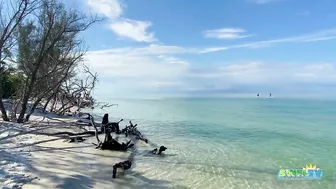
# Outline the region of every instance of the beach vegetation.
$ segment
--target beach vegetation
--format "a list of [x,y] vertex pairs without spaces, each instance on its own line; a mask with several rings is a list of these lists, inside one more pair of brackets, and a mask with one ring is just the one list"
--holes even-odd
[[[22,74],[18,73],[16,69],[14,68],[8,68],[2,72],[2,84],[1,84],[3,89],[2,98],[6,99],[10,99],[14,97],[16,94],[24,78]],[[4,70],[4,67],[3,68]]]
[[[86,30],[93,24],[100,21],[96,16],[87,15],[75,9],[67,8],[60,0],[7,0],[7,4],[3,2],[0,6],[9,8],[9,11],[0,11],[0,60],[13,64],[14,71],[5,71],[5,65],[0,65],[0,105],[0,110],[2,114],[2,118],[7,121],[14,120],[20,123],[27,121],[36,108],[40,106],[46,109],[50,106],[50,110],[59,114],[63,114],[75,106],[84,107],[91,105],[94,100],[90,95],[97,81],[97,74],[91,72],[89,68],[83,63],[86,50],[84,42],[80,37],[80,33]],[[9,120],[4,106],[2,98],[8,98],[11,97],[11,115]]]

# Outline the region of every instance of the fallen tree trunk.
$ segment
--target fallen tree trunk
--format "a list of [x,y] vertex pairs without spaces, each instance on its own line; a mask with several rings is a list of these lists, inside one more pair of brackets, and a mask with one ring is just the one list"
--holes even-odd
[[53,133],[49,134],[50,136],[61,135],[76,136],[81,135],[92,135],[92,136],[96,135],[96,132],[94,131],[87,131],[85,132],[78,133],[66,132],[61,132]]
[[72,143],[77,142],[82,142],[86,140],[85,138],[81,137],[71,137],[70,139],[63,141],[66,142]]
[[96,148],[100,148],[102,150],[120,151],[127,151],[127,149],[133,147],[134,145],[135,144],[131,144],[131,140],[126,143],[122,142],[123,143],[120,143],[114,139],[112,137],[110,133],[106,133],[104,142],[99,143]]
[[87,113],[90,118],[91,124],[94,128],[95,130],[95,134],[98,144],[101,143],[99,139],[98,134],[100,134],[100,133],[97,128],[95,121],[94,123],[94,118],[91,114]]

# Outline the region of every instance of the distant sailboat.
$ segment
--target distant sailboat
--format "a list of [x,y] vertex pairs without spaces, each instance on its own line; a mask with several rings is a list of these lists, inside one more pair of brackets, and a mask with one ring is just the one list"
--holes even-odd
[[272,96],[271,92],[269,95],[270,99]]

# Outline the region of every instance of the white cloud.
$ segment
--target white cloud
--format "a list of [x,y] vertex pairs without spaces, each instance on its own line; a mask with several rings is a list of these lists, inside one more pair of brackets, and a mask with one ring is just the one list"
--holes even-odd
[[147,30],[152,24],[151,22],[145,21],[132,20],[128,19],[124,19],[111,23],[110,27],[116,34],[122,37],[128,38],[138,42],[153,42],[158,40],[154,37],[154,33],[148,33]]
[[[219,66],[207,65],[200,67],[196,66],[198,62],[191,62],[179,57],[179,55],[189,53],[206,53],[241,48],[260,48],[281,43],[304,43],[336,39],[336,29],[332,29],[313,33],[290,37],[239,44],[230,46],[204,48],[188,48],[171,45],[150,45],[142,47],[129,47],[110,49],[99,51],[89,52],[86,56],[87,63],[93,70],[99,73],[100,82],[98,88],[108,95],[131,96],[137,96],[141,93],[159,91],[163,94],[168,92],[175,93],[191,91],[195,93],[204,91],[216,93],[220,91],[231,92],[229,91],[242,92],[250,91],[257,92],[261,88],[271,89],[280,91],[287,87],[292,89],[297,88],[301,89],[306,88],[312,88],[317,85],[328,85],[336,82],[336,69],[335,64],[329,63],[277,63],[257,61],[234,63],[236,62],[226,63]],[[148,21],[131,20],[126,18],[122,18],[123,12],[123,7],[118,0],[88,0],[88,4],[95,11],[109,18],[109,25],[111,30],[121,37],[133,40],[139,42],[144,42],[151,43],[157,40],[154,34],[148,31],[152,24]],[[205,37],[223,39],[236,39],[249,37],[243,29],[235,28],[223,28],[215,30],[208,30],[204,32]],[[266,3],[271,1],[259,1],[255,3]]]
[[164,62],[172,64],[181,64],[188,65],[189,63],[187,61],[183,60],[180,59],[175,57],[169,56],[168,56],[161,55],[157,57],[159,58]]
[[199,51],[199,53],[206,53],[220,51],[232,49],[237,48],[259,48],[267,46],[271,46],[272,44],[283,43],[300,43],[313,42],[331,40],[336,39],[336,29],[328,29],[330,30],[325,30],[313,33],[296,36],[292,37],[282,38],[270,40],[259,41],[248,43],[237,45],[220,47],[216,47],[206,48]]
[[[278,93],[282,92],[286,89],[295,90],[312,90],[317,86],[330,85],[336,82],[336,69],[335,64],[329,63],[280,63],[258,61],[223,63],[219,65],[205,65],[201,67],[195,62],[189,62],[178,57],[177,47],[153,46],[138,48],[130,48],[134,52],[128,53],[127,49],[117,49],[108,51],[90,52],[86,55],[86,59],[89,66],[100,74],[99,76],[103,81],[99,88],[109,95],[115,95],[123,97],[127,94],[134,96],[146,93],[158,92],[162,95],[169,93],[183,94],[185,93],[196,94],[199,92],[207,93],[236,92],[260,92],[261,89],[274,91]],[[159,53],[154,53],[156,49],[164,49]]]
[[92,70],[98,72],[101,79],[102,77],[104,81],[99,88],[107,94],[118,94],[119,96],[127,95],[124,93],[132,93],[133,97],[139,95],[139,93],[144,92],[159,90],[166,88],[179,86],[180,88],[183,84],[183,76],[187,73],[189,66],[187,61],[171,56],[147,53],[141,54],[142,50],[134,50],[138,53],[129,54],[125,54],[121,51],[115,51],[114,53],[108,52],[89,52],[85,58],[88,64]]
[[117,35],[121,37],[133,40],[139,42],[147,42],[149,43],[157,41],[154,35],[154,33],[148,32],[148,28],[153,25],[151,22],[147,21],[134,20],[125,18],[120,18],[123,13],[123,7],[118,0],[88,0],[88,4],[94,11],[99,13],[110,19],[109,28]]
[[[247,62],[245,63],[231,64],[214,68],[212,71],[205,74],[201,73],[194,75],[194,76],[206,78],[215,78],[222,82],[221,78],[233,82],[237,84],[263,84],[272,83],[276,84],[283,83],[290,85],[289,81],[321,82],[336,82],[336,68],[334,64],[330,63],[315,63],[311,64],[293,63],[283,63],[261,62]],[[312,76],[313,74],[314,78],[306,78],[307,75]]]
[[275,43],[292,42],[306,42],[319,41],[323,39],[327,40],[332,39],[335,37],[336,37],[336,29],[328,29],[330,30],[325,30],[316,32],[314,33],[291,37],[265,41],[257,42],[258,43],[267,43],[267,44],[271,43]]
[[118,54],[113,54],[97,55],[89,53],[87,57],[88,64],[104,76],[132,78],[144,79],[148,78],[157,79],[161,78],[162,79],[175,77],[179,76],[180,73],[184,71],[187,65],[183,64],[176,64],[171,66],[172,62],[165,62],[157,58],[150,56],[133,56]]
[[290,96],[295,94],[308,95],[318,94],[319,96],[336,94],[335,85],[336,87],[336,77],[335,64],[329,63],[314,63],[310,64],[294,63],[283,63],[261,62],[247,62],[243,63],[235,63],[222,66],[213,67],[209,69],[208,67],[199,68],[190,75],[194,79],[190,79],[184,90],[190,94],[215,95],[235,93],[246,94],[267,93],[271,92],[280,95]]
[[232,48],[228,46],[229,47],[216,47],[206,48],[202,50],[199,51],[199,53],[207,53],[221,51],[227,50]]
[[325,63],[319,63],[321,64],[316,64],[308,65],[304,66],[301,70],[294,74],[294,76],[300,79],[300,80],[312,82],[335,82],[336,80],[336,68],[333,64]]
[[284,0],[245,0],[248,2],[259,4],[264,4],[276,2],[282,1],[286,1]]
[[244,93],[273,92],[275,93],[289,96],[298,93],[305,95],[310,95],[314,93],[319,95],[336,94],[334,89],[336,80],[335,64],[329,63],[313,63],[309,64],[295,63],[283,63],[261,62],[249,62],[245,63],[232,64],[221,67],[213,68],[212,72],[208,71],[200,80],[196,75],[193,83],[197,83],[198,88],[203,88],[203,91],[209,94],[211,90],[215,93],[219,91]]
[[243,35],[245,32],[245,30],[238,28],[221,28],[223,29],[207,30],[204,33],[204,34],[206,38],[210,38],[225,39],[238,39],[243,38],[250,37],[250,35]]
[[311,42],[324,41],[329,40],[336,39],[336,36],[327,36],[325,37],[320,37],[312,38],[308,38],[301,41],[303,42]]
[[88,0],[87,2],[89,6],[90,7],[96,12],[97,12],[109,18],[113,19],[118,18],[122,15],[123,11],[122,7],[119,1],[117,0]]
[[91,52],[89,53],[98,54],[104,54],[111,53],[115,54],[132,55],[130,56],[139,55],[164,55],[171,54],[169,55],[175,54],[194,53],[198,51],[197,49],[189,48],[185,48],[177,46],[158,45],[154,44],[150,44],[150,45],[143,47],[133,47],[117,48],[104,50]]

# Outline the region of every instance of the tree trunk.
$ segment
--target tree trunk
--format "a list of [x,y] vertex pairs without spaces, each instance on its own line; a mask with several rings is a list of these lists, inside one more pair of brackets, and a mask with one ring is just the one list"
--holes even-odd
[[22,106],[17,122],[19,123],[23,123],[25,114],[26,114],[27,106],[29,98],[31,95],[32,91],[34,87],[34,84],[36,80],[36,76],[38,69],[39,64],[38,66],[37,64],[37,69],[36,67],[34,71],[33,71],[31,80],[27,89],[28,90],[25,90],[24,94],[24,98],[22,100]]
[[22,100],[21,110],[17,121],[19,123],[23,123],[25,114],[26,114],[28,102],[30,96],[33,88],[33,77],[32,80],[29,85],[27,91],[25,90],[24,96]]
[[29,98],[29,95],[25,95],[22,101],[21,111],[20,112],[17,122],[19,123],[23,123],[24,119],[24,116],[27,110],[27,106]]
[[37,99],[34,103],[30,109],[29,113],[26,115],[26,121],[29,121],[29,119],[31,115],[32,114],[33,114],[35,109],[38,105],[42,99],[42,97],[41,97]]
[[53,112],[54,110],[55,105],[57,101],[57,94],[55,94],[55,96],[53,100],[53,103],[51,107],[50,112]]
[[56,94],[54,94],[50,96],[47,100],[43,108],[45,110],[46,112],[46,110],[48,106],[48,105],[52,99],[55,95]]
[[3,98],[3,94],[2,81],[3,71],[1,67],[0,70],[0,109],[2,116],[3,120],[6,121],[10,121],[7,115],[7,113],[4,106],[2,96]]
[[0,94],[1,95],[0,100],[0,108],[2,116],[2,119],[5,121],[10,121],[7,115],[7,113],[4,106],[2,99],[2,94]]
[[11,121],[16,121],[17,120],[16,116],[17,112],[18,105],[19,107],[20,100],[16,99],[14,100],[13,101],[11,113]]
[[29,119],[31,115],[31,113],[29,113],[28,115],[27,113],[25,120],[28,121],[29,121]]

